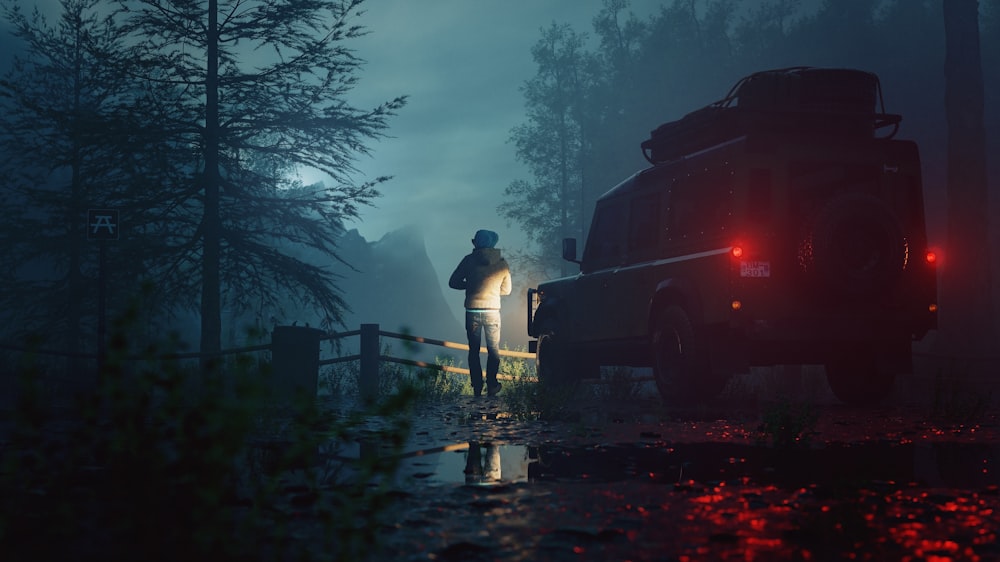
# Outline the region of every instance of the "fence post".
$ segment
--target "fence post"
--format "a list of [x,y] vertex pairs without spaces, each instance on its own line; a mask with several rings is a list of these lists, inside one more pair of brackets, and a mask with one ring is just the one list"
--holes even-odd
[[379,389],[379,359],[380,353],[379,324],[360,324],[360,363],[359,388],[362,399],[366,402],[372,402],[377,398]]
[[291,398],[303,393],[306,398],[313,400],[317,397],[319,364],[320,339],[324,332],[315,328],[295,326],[276,326],[272,333],[272,382],[271,387],[276,396],[283,398]]

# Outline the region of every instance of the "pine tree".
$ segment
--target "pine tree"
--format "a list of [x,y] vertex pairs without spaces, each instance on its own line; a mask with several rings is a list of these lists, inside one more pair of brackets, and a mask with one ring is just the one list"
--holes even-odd
[[942,274],[942,328],[952,349],[963,354],[987,355],[994,352],[996,343],[993,316],[987,177],[986,134],[984,119],[984,91],[977,0],[943,0],[946,44],[945,75],[945,107],[948,124],[948,241],[946,254],[948,263]]
[[[368,153],[366,143],[382,137],[388,118],[406,102],[402,96],[365,111],[352,106],[345,97],[357,82],[362,63],[348,43],[366,31],[351,23],[363,0],[120,0],[134,42],[133,59],[143,61],[143,76],[159,119],[160,144],[171,149],[171,166],[150,180],[151,188],[162,194],[162,220],[153,231],[168,237],[151,274],[161,288],[174,288],[197,304],[201,323],[200,351],[208,354],[220,350],[224,307],[238,314],[255,302],[261,309],[278,307],[286,294],[322,312],[327,327],[338,325],[345,303],[336,289],[334,274],[322,264],[295,257],[304,247],[336,260],[335,244],[343,221],[357,216],[359,206],[370,203],[384,177],[359,184],[352,182],[355,158]],[[319,170],[334,179],[332,186],[298,186],[291,171],[301,167]]]
[[587,57],[583,47],[584,37],[563,26],[551,24],[531,51],[539,72],[522,87],[529,119],[526,123],[514,128],[511,135],[518,159],[528,164],[533,180],[514,180],[505,191],[508,201],[499,206],[499,212],[509,220],[519,222],[533,241],[553,263],[557,258],[557,246],[562,238],[579,236],[582,230],[582,206],[583,187],[582,166],[584,146],[582,114],[587,83]]
[[130,87],[122,58],[124,33],[107,14],[100,14],[100,0],[61,0],[58,21],[52,26],[37,9],[28,15],[15,3],[3,1],[3,13],[23,47],[0,84],[0,151],[4,181],[3,210],[5,218],[0,229],[5,255],[5,289],[0,295],[7,325],[20,332],[44,332],[46,345],[60,347],[72,356],[95,350],[97,249],[86,237],[87,208],[112,206],[125,182],[122,164],[125,147],[116,125],[120,108]]

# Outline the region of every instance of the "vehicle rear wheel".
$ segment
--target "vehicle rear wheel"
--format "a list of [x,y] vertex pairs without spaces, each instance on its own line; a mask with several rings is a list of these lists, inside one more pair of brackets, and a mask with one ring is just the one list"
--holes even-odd
[[846,404],[854,406],[870,406],[885,400],[891,393],[893,389],[896,373],[887,362],[882,360],[876,354],[864,353],[854,357],[847,357],[830,362],[825,365],[828,383],[835,397]]
[[663,309],[655,318],[651,342],[652,350],[654,378],[662,400],[669,405],[680,405],[704,401],[715,397],[721,392],[726,382],[725,378],[714,375],[711,371],[706,350],[687,312],[679,306],[672,305]]

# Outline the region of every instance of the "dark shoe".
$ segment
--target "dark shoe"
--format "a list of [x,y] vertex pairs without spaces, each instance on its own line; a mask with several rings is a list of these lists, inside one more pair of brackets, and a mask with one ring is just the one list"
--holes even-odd
[[490,397],[496,396],[500,390],[502,385],[498,382],[493,385],[488,386],[488,391],[487,395]]
[[474,397],[480,397],[482,393],[482,390],[480,386],[480,388],[476,388],[474,387],[473,389]]

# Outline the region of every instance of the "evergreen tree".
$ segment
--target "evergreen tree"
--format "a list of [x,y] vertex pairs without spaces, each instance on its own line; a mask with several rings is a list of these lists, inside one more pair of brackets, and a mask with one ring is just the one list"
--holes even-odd
[[582,165],[584,150],[582,113],[587,85],[587,58],[583,48],[584,36],[571,31],[569,27],[553,24],[543,31],[542,37],[532,49],[532,56],[538,66],[538,73],[521,88],[526,100],[527,122],[515,128],[511,135],[518,159],[528,164],[533,180],[515,180],[504,190],[509,200],[500,206],[499,212],[509,220],[519,222],[550,263],[557,263],[560,239],[580,235],[582,226]]
[[659,63],[643,58],[642,46],[648,41],[649,27],[627,11],[629,4],[627,0],[606,0],[603,8],[593,20],[593,25],[599,41],[597,49],[592,55],[594,71],[588,99],[589,103],[583,116],[586,124],[588,154],[583,164],[588,181],[584,191],[584,229],[580,236],[582,242],[585,238],[596,199],[606,191],[645,163],[638,146],[651,127],[648,119],[649,101],[658,97],[654,90],[652,74]]
[[520,223],[550,269],[568,273],[567,263],[559,259],[560,239],[570,236],[584,241],[596,198],[646,163],[638,146],[659,123],[677,118],[712,96],[722,97],[732,80],[727,74],[732,47],[727,31],[735,10],[731,0],[715,0],[701,16],[692,2],[676,0],[648,21],[641,21],[628,11],[628,0],[607,0],[593,22],[599,45],[595,51],[586,51],[585,36],[555,24],[545,30],[532,52],[539,71],[523,88],[528,121],[512,133],[518,159],[528,164],[533,180],[514,180],[505,193],[508,199],[500,208],[501,214]]
[[964,355],[971,353],[980,355],[995,352],[991,272],[986,152],[986,133],[984,121],[984,90],[979,35],[978,0],[943,0],[946,49],[944,71],[946,82],[945,108],[948,122],[948,241],[946,255],[949,262],[942,275],[942,327],[950,347]]
[[[87,208],[115,207],[125,181],[122,164],[126,148],[117,125],[121,107],[130,89],[126,61],[119,57],[124,50],[124,33],[108,15],[100,15],[100,0],[61,0],[58,21],[52,26],[37,9],[27,15],[15,2],[3,1],[3,14],[23,47],[0,84],[0,152],[2,159],[4,220],[0,232],[5,250],[5,287],[0,296],[6,323],[21,332],[45,332],[47,345],[59,347],[73,354],[93,351],[97,312],[97,244],[87,241]],[[121,276],[129,277],[127,263],[116,263]]]
[[766,0],[751,8],[748,12],[733,28],[732,33],[735,49],[743,60],[751,60],[764,67],[776,67],[802,64],[801,60],[789,61],[789,57],[798,56],[802,53],[791,51],[785,49],[788,34],[800,24],[798,16],[801,9],[801,0]]
[[[336,288],[334,274],[324,265],[295,257],[295,247],[312,249],[336,260],[335,244],[342,220],[356,217],[359,208],[377,195],[376,185],[386,178],[354,184],[354,159],[369,152],[365,143],[382,137],[388,118],[406,102],[402,96],[371,109],[357,109],[345,97],[356,83],[362,63],[347,44],[366,31],[351,23],[363,0],[119,0],[135,43],[132,58],[142,61],[151,106],[143,114],[157,116],[158,145],[165,147],[171,165],[150,180],[150,187],[161,195],[160,221],[146,233],[168,237],[147,262],[158,285],[197,304],[201,323],[200,351],[210,353],[220,350],[223,307],[239,314],[255,302],[262,308],[276,308],[287,293],[324,313],[327,328],[338,324],[345,304]],[[288,168],[309,167],[332,176],[334,186],[298,186]]]
[[[984,73],[984,119],[986,123],[987,139],[987,155],[1000,153],[1000,0],[981,0],[980,7],[982,68]],[[992,212],[990,216],[993,257],[992,262],[993,300],[995,315],[1000,313],[1000,228],[996,227],[1000,224],[1000,158],[987,158],[988,190]]]

